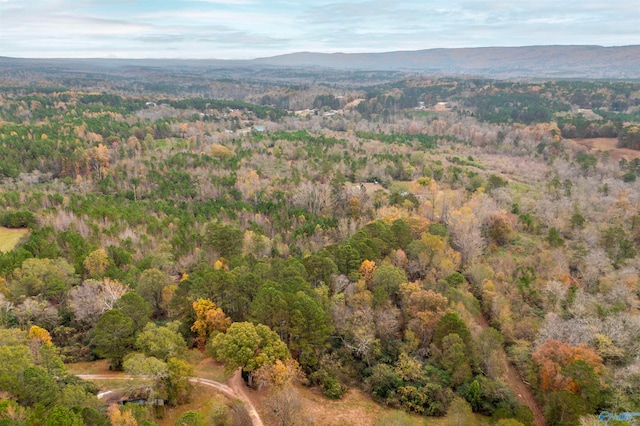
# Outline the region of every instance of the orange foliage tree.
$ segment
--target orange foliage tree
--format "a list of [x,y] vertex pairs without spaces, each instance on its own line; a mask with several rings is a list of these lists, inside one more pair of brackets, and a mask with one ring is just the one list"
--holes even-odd
[[539,367],[539,372],[541,389],[546,392],[552,392],[566,390],[576,394],[580,389],[580,385],[571,377],[565,373],[572,365],[579,361],[582,361],[592,368],[595,373],[599,374],[604,371],[604,366],[601,358],[595,351],[584,344],[575,346],[571,346],[567,343],[553,339],[547,339],[532,355],[532,359]]

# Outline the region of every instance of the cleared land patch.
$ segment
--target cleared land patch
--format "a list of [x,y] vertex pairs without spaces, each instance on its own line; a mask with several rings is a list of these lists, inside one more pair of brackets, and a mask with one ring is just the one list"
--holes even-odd
[[29,229],[23,228],[18,228],[14,229],[2,227],[0,227],[0,252],[7,252],[12,250],[23,236],[27,235]]
[[628,160],[631,160],[635,158],[640,158],[640,151],[627,148],[617,148],[618,138],[590,138],[588,139],[572,139],[572,141],[587,148],[591,151],[607,151],[611,153],[612,158],[618,160],[624,157]]

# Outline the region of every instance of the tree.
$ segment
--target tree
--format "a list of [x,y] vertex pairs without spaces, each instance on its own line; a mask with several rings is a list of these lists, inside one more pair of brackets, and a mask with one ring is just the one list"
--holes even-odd
[[24,296],[39,296],[56,299],[73,286],[77,281],[74,268],[64,259],[60,258],[56,259],[44,259],[32,258],[24,261],[21,267],[13,273],[14,278],[11,282],[11,287],[12,293],[15,297]]
[[305,418],[303,405],[296,388],[292,386],[288,386],[272,393],[265,404],[269,408],[274,421],[272,424],[279,426],[300,426],[309,424],[309,420]]
[[504,211],[496,211],[489,215],[486,226],[486,234],[489,240],[498,246],[502,246],[510,241],[513,230],[514,222],[514,216]]
[[627,259],[631,259],[636,256],[637,252],[632,242],[627,239],[627,234],[621,227],[611,227],[602,233],[601,243],[615,267],[621,266]]
[[216,335],[211,344],[211,352],[216,359],[225,363],[226,371],[233,371],[240,367],[245,372],[250,374],[264,364],[273,364],[277,360],[284,361],[290,357],[289,351],[285,344],[281,341],[278,335],[266,326],[261,324],[255,325],[248,322],[237,322],[230,325],[226,333]]
[[407,223],[402,219],[398,219],[393,222],[391,226],[391,230],[395,236],[396,242],[397,247],[402,248],[408,247],[406,246],[413,241],[413,236],[411,232],[411,229]]
[[32,326],[29,330],[28,335],[29,339],[33,342],[35,342],[39,345],[47,344],[51,344],[52,340],[50,335],[48,331],[40,327],[36,326]]
[[453,401],[452,401],[447,414],[447,426],[472,426],[478,424],[472,412],[471,406],[463,399],[459,397],[454,397]]
[[314,215],[319,215],[327,212],[333,205],[335,201],[334,200],[331,193],[331,187],[327,184],[322,184],[309,182],[305,182],[299,186],[293,196],[293,201],[295,205],[303,208]]
[[453,244],[456,249],[460,250],[464,264],[469,265],[473,264],[483,251],[485,246],[485,242],[481,233],[481,222],[475,215],[470,207],[466,206],[459,210],[451,213],[448,219],[447,224],[453,238]]
[[408,318],[407,328],[413,332],[415,336],[419,339],[420,347],[427,348],[431,340],[434,328],[440,319],[447,311],[449,300],[444,296],[431,290],[423,290],[420,286],[415,283],[401,284],[401,291],[404,311]]
[[135,331],[141,330],[150,320],[152,309],[148,302],[146,302],[139,294],[132,292],[130,292],[123,295],[115,304],[115,308],[131,319],[133,323]]
[[141,394],[150,399],[167,399],[167,390],[164,385],[168,375],[168,369],[166,363],[154,357],[148,357],[140,353],[136,353],[129,356],[124,360],[123,365],[124,371],[128,374],[136,377],[136,381],[132,385],[137,393]]
[[467,348],[461,337],[457,334],[448,334],[442,341],[442,349],[440,365],[451,375],[451,385],[456,386],[468,381],[471,377],[472,373],[466,353]]
[[311,283],[312,285],[317,286],[323,283],[328,285],[331,281],[331,277],[338,272],[338,268],[331,258],[317,254],[313,254],[302,259],[302,262],[306,269]]
[[169,405],[175,405],[187,402],[191,396],[192,388],[189,379],[193,374],[193,367],[187,362],[180,358],[172,357],[165,362],[153,356],[147,356],[137,353],[127,357],[124,362],[124,368],[127,373],[136,376],[136,381],[134,386],[138,392],[151,399],[162,399],[167,401]]
[[375,262],[368,260],[364,260],[359,267],[359,271],[368,287],[371,288],[372,284],[372,278],[377,269]]
[[31,366],[26,368],[19,379],[19,383],[17,389],[13,393],[18,397],[18,401],[23,405],[34,406],[40,404],[50,409],[57,401],[59,393],[59,388],[54,378],[43,368],[36,366]]
[[386,401],[394,397],[398,388],[404,383],[396,370],[387,364],[381,363],[374,366],[371,370],[371,374],[366,382],[367,386],[370,390],[374,400],[382,401]]
[[168,359],[167,364],[167,369],[168,375],[166,379],[167,397],[170,405],[183,404],[190,400],[193,388],[189,380],[194,374],[194,370],[192,365],[183,359],[173,357]]
[[104,249],[100,249],[90,252],[83,262],[84,269],[89,277],[98,279],[103,277],[106,270],[109,264],[109,257]]
[[206,426],[207,424],[205,420],[201,414],[193,411],[190,411],[185,413],[178,418],[174,424],[174,426]]
[[166,313],[164,308],[163,291],[165,287],[169,285],[169,280],[163,272],[155,268],[144,270],[140,277],[135,291],[146,300],[153,307],[153,314],[155,318],[163,318]]
[[343,274],[348,275],[353,271],[357,270],[362,261],[360,253],[350,244],[348,242],[339,249],[337,254],[334,259],[339,271]]
[[472,339],[470,331],[462,319],[454,312],[448,312],[442,316],[435,327],[433,337],[433,344],[442,349],[442,343],[444,338],[451,334],[456,334],[460,337],[462,342],[467,346],[465,353],[470,356],[470,346],[472,343]]
[[59,324],[60,319],[58,311],[51,301],[41,299],[37,297],[29,297],[13,309],[13,312],[18,322],[22,327],[26,327],[35,324],[51,329]]
[[257,369],[254,374],[258,387],[266,386],[276,390],[280,390],[292,385],[295,382],[303,379],[304,375],[298,363],[293,359],[288,359],[283,362],[281,360],[277,360],[272,364],[266,364]]
[[102,426],[112,426],[108,416],[102,413],[96,409],[91,407],[84,407],[80,412],[83,419],[85,425]]
[[572,426],[578,424],[580,416],[587,413],[586,407],[584,401],[576,395],[566,390],[553,392],[548,395],[546,399],[545,414],[546,421],[550,424],[561,426]]
[[92,279],[84,281],[81,285],[75,287],[69,292],[68,303],[70,311],[74,314],[77,321],[87,323],[92,326],[100,315],[109,309],[113,309],[117,301],[128,289],[117,281],[106,278],[103,281],[97,281]]
[[98,179],[101,180],[108,174],[109,170],[109,164],[110,154],[107,146],[100,143],[92,148],[91,148],[90,152],[91,162],[94,170],[97,174]]
[[93,331],[93,337],[92,341],[94,348],[94,352],[100,357],[109,359],[112,367],[116,369],[121,369],[124,356],[133,349],[134,343],[135,326],[133,320],[118,310],[108,310],[99,319]]
[[401,284],[407,281],[406,273],[402,269],[389,265],[382,265],[376,269],[371,278],[371,281],[373,289],[380,288],[384,290],[388,296],[396,297]]
[[566,343],[553,339],[548,339],[534,351],[532,355],[532,359],[539,367],[539,372],[541,388],[544,392],[565,390],[576,393],[580,388],[580,384],[571,375],[567,374],[567,369],[572,364],[578,361],[583,361],[592,368],[595,373],[601,373],[605,370],[602,362],[602,358],[592,349],[583,344],[572,346]]
[[68,407],[58,406],[51,410],[46,419],[42,424],[45,426],[84,426],[85,424],[81,415]]
[[229,259],[242,253],[243,232],[240,230],[231,226],[218,223],[210,223],[207,227],[205,238],[205,246],[212,248],[215,252],[219,254],[219,257],[223,257]]
[[109,418],[112,426],[138,426],[138,423],[132,413],[131,409],[120,409],[115,403],[109,407],[108,412]]
[[550,246],[554,248],[560,247],[564,245],[564,241],[555,227],[553,227],[548,230],[547,240]]
[[19,377],[23,376],[26,369],[34,364],[33,356],[31,352],[25,344],[7,345],[0,343],[0,388],[15,394],[17,391]]
[[489,327],[481,332],[477,339],[476,347],[478,351],[478,355],[480,359],[483,372],[489,377],[496,380],[502,374],[502,364],[500,358],[502,355],[502,347],[504,339],[500,332],[493,328]]
[[191,331],[195,332],[197,336],[196,341],[198,348],[202,350],[205,346],[208,339],[215,331],[225,333],[231,323],[231,319],[226,316],[222,310],[215,305],[215,303],[208,299],[199,299],[192,304],[195,315],[195,319],[194,323],[191,327]]
[[20,406],[19,404],[14,401],[6,400],[7,399],[0,401],[0,424],[11,426],[15,425],[20,426],[25,425],[28,418],[29,410],[25,407]]
[[318,301],[301,291],[298,291],[289,307],[289,312],[290,322],[288,343],[291,350],[294,355],[304,367],[310,367],[318,363],[318,356],[322,351],[327,337],[330,333],[332,329],[329,317]]
[[187,350],[186,344],[184,339],[178,330],[181,322],[175,321],[163,326],[158,326],[153,323],[149,323],[144,327],[143,331],[138,334],[136,341],[136,347],[142,351],[147,357],[155,357],[163,361],[167,361],[170,357],[181,357]]

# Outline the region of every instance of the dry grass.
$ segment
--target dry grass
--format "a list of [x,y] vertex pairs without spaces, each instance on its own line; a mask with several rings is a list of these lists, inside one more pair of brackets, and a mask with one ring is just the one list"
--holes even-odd
[[310,389],[301,387],[299,388],[300,394],[304,401],[305,410],[315,425],[356,426],[365,426],[374,425],[377,419],[389,411],[380,405],[371,400],[368,396],[361,391],[356,389],[349,390],[341,400],[330,400]]
[[[374,402],[367,394],[357,389],[350,389],[341,400],[331,400],[321,395],[319,391],[302,386],[297,386],[298,394],[301,400],[305,418],[311,421],[313,426],[377,426],[384,423],[395,414],[399,415],[405,420],[402,424],[409,426],[443,426],[447,424],[446,418],[423,417],[412,414],[404,414]],[[258,409],[263,419],[268,419],[268,413],[265,405],[269,397],[268,392],[262,391],[258,392],[249,391],[252,400]],[[483,420],[482,416],[477,416],[481,424],[489,424]]]
[[589,139],[575,139],[572,141],[593,151],[601,151],[610,152],[613,159],[618,160],[624,157],[628,160],[631,160],[636,158],[640,158],[640,151],[626,148],[617,148],[618,138],[591,138]]
[[7,252],[12,250],[20,240],[22,238],[28,234],[29,230],[25,228],[9,229],[11,228],[0,227],[0,252]]
[[[381,405],[373,401],[369,395],[357,389],[350,389],[341,400],[330,400],[323,396],[318,390],[296,385],[302,405],[305,418],[311,421],[313,426],[375,426],[386,425],[393,419],[401,418],[402,422],[393,424],[402,424],[408,426],[445,426],[451,424],[455,424],[454,419],[447,417],[425,417],[401,412]],[[249,389],[248,394],[264,420],[269,420],[268,411],[266,406],[269,396],[268,391],[263,390],[256,392]],[[491,425],[490,418],[475,414],[473,416],[475,426]]]
[[195,375],[199,377],[220,382],[222,383],[226,383],[230,376],[224,372],[224,365],[216,362],[210,359],[206,359],[198,363],[195,367]]
[[109,369],[109,364],[108,360],[99,360],[97,361],[85,362],[71,363],[65,365],[68,370],[73,374],[119,374]]

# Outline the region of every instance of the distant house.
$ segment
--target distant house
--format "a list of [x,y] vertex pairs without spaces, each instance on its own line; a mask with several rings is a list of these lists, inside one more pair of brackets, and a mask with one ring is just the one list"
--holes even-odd
[[146,106],[156,107],[158,105],[155,102],[149,101],[147,103],[146,101]]

